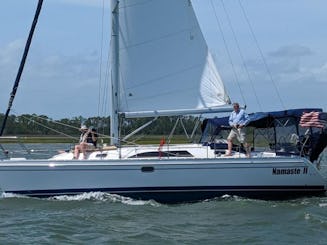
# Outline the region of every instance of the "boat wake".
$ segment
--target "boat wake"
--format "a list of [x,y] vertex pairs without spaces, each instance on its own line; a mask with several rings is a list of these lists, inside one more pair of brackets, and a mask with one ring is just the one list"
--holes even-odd
[[146,201],[142,200],[138,200],[127,197],[125,197],[115,194],[111,194],[103,192],[86,192],[88,193],[84,193],[76,195],[63,195],[47,198],[48,200],[69,201],[83,201],[88,200],[95,201],[108,202],[117,203],[121,203],[129,205],[144,205],[159,206],[161,205],[153,200],[148,200]]
[[203,201],[205,202],[218,201],[243,201],[248,200],[252,201],[255,199],[252,199],[248,198],[235,195],[230,195],[226,194],[219,197],[216,197],[211,199],[207,199]]
[[103,192],[86,192],[81,194],[75,195],[65,195],[55,196],[47,198],[43,198],[29,197],[25,195],[21,195],[12,193],[0,192],[0,199],[13,198],[36,199],[40,200],[55,201],[96,201],[103,202],[120,203],[130,205],[146,205],[157,206],[155,207],[161,206],[161,204],[153,200],[138,200],[127,197],[125,197],[115,194],[111,194]]
[[24,195],[16,194],[12,193],[0,192],[0,199],[7,198],[31,198],[29,197]]

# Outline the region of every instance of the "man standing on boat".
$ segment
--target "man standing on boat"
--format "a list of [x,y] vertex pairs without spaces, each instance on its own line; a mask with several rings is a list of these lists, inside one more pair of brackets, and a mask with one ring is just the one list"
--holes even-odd
[[245,130],[245,126],[249,123],[249,117],[247,113],[242,109],[241,110],[238,103],[233,103],[233,106],[234,110],[231,114],[229,118],[229,124],[232,128],[228,137],[227,138],[228,146],[228,150],[225,156],[231,156],[232,154],[232,139],[236,137],[239,142],[244,145],[246,152],[247,157],[251,156],[250,155],[249,146],[247,142],[245,142],[246,134]]

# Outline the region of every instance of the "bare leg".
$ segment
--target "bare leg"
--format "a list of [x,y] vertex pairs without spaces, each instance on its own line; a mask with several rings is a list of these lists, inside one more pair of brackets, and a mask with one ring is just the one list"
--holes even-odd
[[83,159],[86,159],[86,155],[87,145],[86,143],[82,143],[81,146],[81,151],[83,154]]
[[80,149],[80,145],[75,145],[74,152],[74,159],[78,159],[79,157]]
[[245,142],[244,144],[246,153],[247,158],[248,157],[250,157],[250,145],[249,144]]
[[226,155],[229,156],[233,155],[231,154],[232,150],[232,140],[228,139],[227,141],[228,147],[228,151]]

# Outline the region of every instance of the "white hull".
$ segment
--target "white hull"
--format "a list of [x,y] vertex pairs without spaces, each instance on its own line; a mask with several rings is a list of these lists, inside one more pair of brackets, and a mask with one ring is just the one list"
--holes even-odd
[[101,191],[143,199],[153,199],[161,202],[170,203],[201,200],[216,197],[227,194],[266,199],[282,199],[308,195],[324,194],[326,189],[326,182],[314,166],[304,158],[288,157],[276,158],[226,158],[204,159],[140,159],[118,160],[30,160],[20,161],[10,160],[0,162],[0,191],[43,197],[66,194],[75,194],[93,191]]

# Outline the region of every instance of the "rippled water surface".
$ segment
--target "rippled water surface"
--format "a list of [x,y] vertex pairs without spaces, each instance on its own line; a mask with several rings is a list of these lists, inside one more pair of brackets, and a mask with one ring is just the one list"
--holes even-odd
[[284,202],[272,202],[243,199],[227,196],[213,200],[191,204],[169,205],[162,205],[152,201],[138,201],[102,193],[89,193],[78,196],[43,199],[28,198],[6,195],[0,199],[0,244],[15,243],[84,243],[163,244],[216,244],[220,242],[226,244],[277,244],[295,242],[299,244],[327,244],[327,198],[307,198]]
[[[172,205],[164,205],[151,201],[139,201],[99,192],[95,192],[74,196],[63,196],[45,199],[31,198],[4,193],[0,194],[0,244],[42,244],[46,243],[59,244],[161,244],[298,244],[327,244],[327,197],[302,198],[290,201],[263,201],[246,199],[230,196],[226,196],[197,203]],[[327,164],[325,155],[322,163]]]

